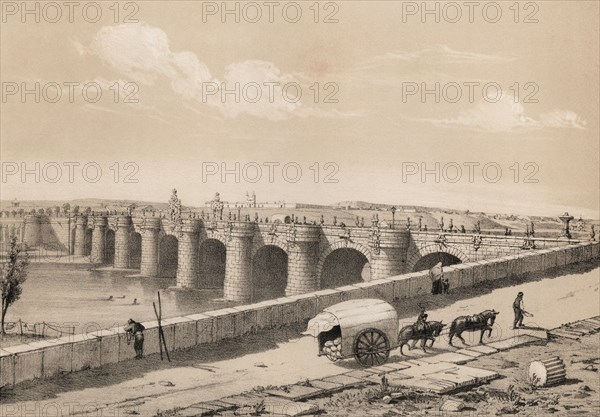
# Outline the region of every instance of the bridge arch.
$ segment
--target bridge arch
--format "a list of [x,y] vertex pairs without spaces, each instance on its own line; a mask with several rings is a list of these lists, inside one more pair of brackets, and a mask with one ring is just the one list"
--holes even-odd
[[281,246],[274,244],[266,244],[261,246],[255,251],[253,251],[251,260],[252,264],[251,277],[252,275],[252,301],[258,301],[266,299],[272,299],[284,296],[288,280],[288,253]]
[[[424,266],[422,265],[429,266],[428,268],[421,268],[419,270],[428,269],[437,263],[441,261],[444,267],[446,266],[458,263],[465,263],[470,261],[468,256],[459,249],[453,246],[448,246],[440,248],[440,245],[436,244],[432,244],[419,249],[419,251],[411,254],[407,261],[407,272],[416,272],[415,267]],[[435,260],[432,266],[428,265]],[[438,256],[437,261],[435,258],[436,254]]]
[[222,289],[224,284],[226,265],[227,248],[226,241],[215,236],[201,240],[198,249],[198,261],[199,287],[207,289],[210,288],[217,288]]
[[93,229],[89,227],[85,227],[84,238],[84,256],[90,256],[92,249],[92,241]]
[[110,264],[114,264],[115,252],[115,230],[107,228],[105,234],[105,253],[104,255],[105,263]]
[[263,248],[266,246],[273,246],[277,247],[283,251],[287,254],[289,253],[289,246],[288,241],[280,237],[274,237],[266,241],[261,241],[259,242],[255,241],[252,248],[251,253],[252,258]]
[[159,276],[173,278],[177,276],[178,256],[178,250],[179,242],[176,236],[172,234],[161,234],[159,242]]
[[[359,243],[349,243],[344,241],[340,241],[330,245],[324,250],[320,254],[316,272],[320,283],[320,288],[327,288],[346,285],[364,281],[369,279],[366,274],[370,275],[371,252],[369,248]],[[343,272],[339,271],[344,268],[348,269]],[[343,275],[343,278],[337,278],[338,275]]]
[[130,232],[130,268],[135,269],[141,269],[142,245],[142,237],[140,233],[136,231],[132,228]]

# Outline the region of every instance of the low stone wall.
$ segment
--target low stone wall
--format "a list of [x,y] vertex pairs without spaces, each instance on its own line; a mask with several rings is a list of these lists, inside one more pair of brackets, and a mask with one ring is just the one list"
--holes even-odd
[[[167,345],[170,351],[187,349],[197,345],[211,343],[285,325],[305,322],[327,307],[345,300],[364,298],[378,298],[390,302],[401,299],[416,297],[430,292],[431,284],[427,271],[423,271],[352,285],[257,303],[164,320],[163,327]],[[121,327],[89,333],[42,341],[0,349],[0,386],[16,384],[37,378],[46,378],[65,372],[72,372],[128,360],[134,357],[133,346],[126,343],[126,335]],[[478,283],[526,273],[539,272],[600,257],[600,242],[585,243],[534,251],[521,255],[456,265],[445,268],[445,275],[449,280],[452,289],[474,285]],[[145,355],[159,353],[157,322],[145,322],[146,331],[145,344]]]

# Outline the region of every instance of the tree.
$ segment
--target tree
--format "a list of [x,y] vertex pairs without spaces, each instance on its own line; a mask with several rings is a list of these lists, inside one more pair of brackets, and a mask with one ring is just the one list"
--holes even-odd
[[80,206],[79,205],[75,205],[72,210],[72,212],[75,216],[76,215],[78,214],[80,210]]
[[27,276],[27,271],[29,263],[29,258],[27,253],[17,242],[16,236],[12,236],[10,242],[10,246],[8,250],[8,261],[2,264],[1,273],[1,297],[0,324],[0,334],[5,334],[4,324],[7,311],[10,306],[20,298],[22,291],[22,285],[25,281]]
[[68,215],[70,210],[70,204],[68,203],[64,203],[62,206],[63,213],[64,215]]

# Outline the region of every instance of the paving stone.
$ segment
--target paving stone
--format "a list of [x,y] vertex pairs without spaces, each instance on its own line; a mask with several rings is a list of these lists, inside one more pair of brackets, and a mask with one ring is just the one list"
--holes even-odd
[[423,358],[418,360],[416,359],[411,359],[404,362],[404,363],[409,365],[412,366],[419,366],[428,365],[430,362],[425,359],[427,358]]
[[598,331],[599,328],[600,330],[600,326],[594,323],[591,323],[584,321],[576,323],[573,327],[575,327],[574,328],[583,330],[589,332],[593,332]]
[[354,378],[361,379],[367,378],[374,375],[375,373],[368,370],[356,370],[343,374]]
[[465,355],[473,358],[477,358],[485,355],[481,352],[479,352],[469,349],[461,349],[453,353],[455,353]]
[[460,372],[458,368],[453,370],[449,370],[438,372],[432,374],[428,374],[427,378],[435,380],[440,380],[450,382],[456,385],[457,389],[458,388],[475,385],[477,384],[477,380],[473,377]]
[[324,390],[328,392],[332,392],[341,390],[345,387],[343,385],[338,383],[320,380],[316,379],[318,380],[311,380],[310,383],[312,387],[318,388]]
[[572,325],[566,326],[567,329],[572,330],[578,331],[583,333],[586,334],[586,335],[596,331],[597,326],[584,323],[585,322],[579,322],[577,323]]
[[473,357],[458,353],[454,352],[449,352],[437,355],[427,358],[421,358],[430,363],[437,363],[444,362],[456,364],[463,364],[474,360]]
[[[317,405],[298,402],[276,397],[265,397],[264,400],[265,412],[261,415],[270,416],[292,416],[311,415],[317,413],[319,409]],[[244,410],[236,410],[236,415],[244,415],[239,412]],[[247,411],[253,412],[254,410],[251,409]]]
[[500,377],[499,373],[494,371],[482,369],[470,366],[459,366],[458,372],[475,378],[479,384],[481,382],[486,382]]
[[512,338],[490,343],[488,345],[494,348],[502,351],[527,344],[540,341],[544,339],[529,335],[519,335]]
[[397,371],[410,368],[410,364],[408,364],[404,362],[397,362],[393,363],[390,363],[386,365]]
[[345,388],[357,386],[362,384],[364,380],[357,378],[353,377],[346,374],[340,374],[342,375],[337,375],[325,378],[322,378],[323,381],[337,383],[343,385]]
[[413,378],[402,381],[402,386],[409,388],[417,389],[421,390],[428,391],[439,394],[442,394],[456,389],[456,385],[450,382],[425,378]]
[[573,326],[563,326],[565,327],[561,327],[560,329],[566,332],[572,333],[576,335],[583,336],[587,335],[589,331],[578,328],[577,328]]
[[[386,374],[385,376],[389,385],[395,387],[402,386],[402,381],[407,379],[414,378],[414,376],[405,374],[401,372],[393,372],[395,373]],[[381,384],[382,377],[377,375],[372,375],[365,380],[377,385]]]
[[[458,365],[446,362],[438,362],[440,363],[429,364],[418,367],[413,367],[400,371],[398,371],[404,375],[415,377],[421,377],[426,374],[438,372],[454,368]],[[389,375],[394,375],[393,373]]]
[[269,395],[278,397],[285,398],[292,401],[297,401],[306,399],[321,395],[325,393],[324,389],[303,386],[299,385],[293,385],[286,387],[286,390],[281,389],[279,390],[269,390],[264,392]]
[[263,397],[255,395],[249,394],[242,394],[233,396],[226,397],[221,399],[222,402],[238,407],[251,406],[260,402],[263,400]]
[[370,371],[373,371],[377,373],[378,374],[383,373],[387,373],[392,372],[397,370],[398,369],[388,364],[384,364],[384,365],[369,368]]
[[493,354],[498,352],[498,350],[488,345],[475,345],[477,346],[472,346],[468,348],[467,349],[471,351],[480,352],[484,354],[485,355]]
[[579,335],[568,332],[566,332],[560,328],[553,330],[549,331],[549,335],[550,334],[554,336],[566,338],[574,340],[579,340],[580,336]]

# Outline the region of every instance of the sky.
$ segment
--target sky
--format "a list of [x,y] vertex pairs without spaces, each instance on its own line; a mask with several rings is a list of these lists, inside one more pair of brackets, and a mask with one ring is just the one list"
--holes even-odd
[[175,187],[184,205],[201,205],[219,191],[225,201],[243,201],[246,192],[256,192],[257,200],[324,204],[353,200],[395,204],[435,206],[503,213],[557,215],[569,210],[572,215],[599,218],[599,4],[594,1],[498,2],[482,2],[473,10],[464,2],[429,2],[425,11],[421,2],[380,1],[290,2],[216,2],[171,1],[83,2],[74,11],[58,1],[58,8],[41,3],[2,2],[0,76],[2,83],[0,146],[2,165],[1,200],[100,198],[166,201]]

